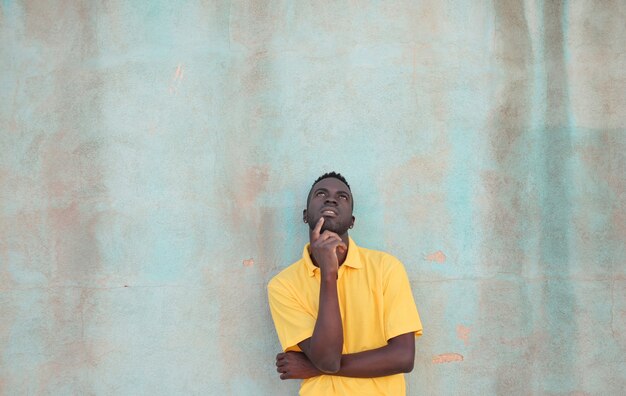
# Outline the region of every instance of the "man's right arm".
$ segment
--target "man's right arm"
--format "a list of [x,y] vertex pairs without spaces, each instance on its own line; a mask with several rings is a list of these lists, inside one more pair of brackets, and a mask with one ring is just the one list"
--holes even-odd
[[328,374],[336,373],[340,369],[343,344],[343,332],[338,302],[337,289],[337,281],[336,276],[322,274],[322,278],[320,288],[320,293],[319,310],[318,315],[312,336],[297,344],[316,367],[321,371]]
[[324,220],[323,216],[318,222],[312,233],[311,253],[320,269],[321,276],[318,314],[312,336],[297,344],[310,360],[320,371],[330,374],[335,373],[340,369],[343,345],[343,331],[337,292],[338,259],[336,253],[337,249],[343,249],[347,248],[341,239],[337,234],[327,231],[319,235]]

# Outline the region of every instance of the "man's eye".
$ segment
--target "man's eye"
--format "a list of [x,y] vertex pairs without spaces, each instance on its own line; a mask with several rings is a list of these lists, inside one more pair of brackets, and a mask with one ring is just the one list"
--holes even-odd
[[344,195],[340,196],[341,199],[348,200],[348,197]]
[[320,192],[317,193],[316,196],[324,196],[325,194],[325,193],[320,191]]

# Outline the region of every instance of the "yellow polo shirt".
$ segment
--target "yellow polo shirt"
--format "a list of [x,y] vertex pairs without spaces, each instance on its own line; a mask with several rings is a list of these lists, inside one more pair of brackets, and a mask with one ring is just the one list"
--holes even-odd
[[[416,337],[422,335],[422,325],[414,301],[406,272],[401,262],[394,257],[383,252],[358,247],[350,237],[347,258],[338,271],[338,296],[344,336],[343,354],[355,353],[378,348],[386,345],[388,340],[398,335],[414,332]],[[268,287],[269,305],[280,343],[284,351],[301,351],[297,344],[312,336],[319,308],[320,271],[311,260],[307,244],[304,248],[302,259],[283,270],[270,281]],[[373,378],[354,378],[331,375],[323,375],[303,380],[300,391],[301,396],[330,396],[334,395],[351,396],[384,395],[397,396],[406,394],[404,374],[397,374],[389,376]]]

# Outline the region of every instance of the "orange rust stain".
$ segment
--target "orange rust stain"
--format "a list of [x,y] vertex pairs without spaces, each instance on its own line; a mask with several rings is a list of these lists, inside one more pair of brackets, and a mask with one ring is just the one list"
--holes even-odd
[[433,253],[432,253],[425,256],[425,260],[440,263],[444,263],[446,260],[446,256],[442,251],[438,251]]
[[465,358],[461,355],[456,353],[444,353],[446,354],[441,354],[433,357],[432,361],[434,364],[438,364],[454,362],[463,361],[464,359]]
[[182,80],[183,76],[183,69],[182,64],[178,63],[180,64],[178,65],[174,76],[174,80]]
[[465,345],[468,345],[469,341],[469,337],[471,330],[470,328],[464,326],[459,324],[456,328],[457,337],[463,341]]
[[254,261],[253,258],[249,258],[251,259],[244,259],[243,261],[243,265],[246,267],[252,267],[254,265]]
[[260,166],[258,167],[252,167],[246,170],[245,174],[242,177],[243,182],[242,184],[244,188],[240,197],[242,205],[249,206],[254,205],[257,198],[264,188],[269,179],[269,170],[267,166]]
[[182,80],[183,78],[183,74],[184,72],[183,67],[184,66],[179,63],[177,69],[176,67],[176,72],[174,75],[174,80]]
[[[229,210],[227,218],[224,220],[239,230],[248,229],[250,226],[250,218],[256,219],[256,221],[252,226],[257,227],[261,226],[259,214],[263,214],[264,210],[257,201],[258,197],[265,191],[265,187],[269,179],[269,168],[265,165],[249,167],[239,174],[240,182],[236,188],[228,192],[230,201],[237,202]],[[264,218],[264,228],[268,226],[267,221],[273,222],[273,217],[268,218]]]
[[183,78],[184,72],[184,66],[180,63],[179,63],[176,69],[171,83],[169,87],[169,91],[171,95],[172,94],[176,95],[177,93],[178,87]]

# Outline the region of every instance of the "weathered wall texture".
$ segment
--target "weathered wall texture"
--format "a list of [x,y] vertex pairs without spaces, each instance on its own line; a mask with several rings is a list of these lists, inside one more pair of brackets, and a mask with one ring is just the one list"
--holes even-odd
[[4,0],[0,10],[0,394],[249,395],[294,395],[298,383],[279,381],[272,364],[279,348],[267,305],[265,284],[273,275],[299,257],[307,233],[300,216],[311,181],[325,170],[343,171],[354,188],[357,222],[352,236],[363,246],[389,251],[405,262],[426,332],[418,342],[415,370],[408,376],[409,395],[598,395],[621,394],[626,384],[626,1],[490,1],[318,2],[268,1],[208,2],[135,1],[65,2]]

